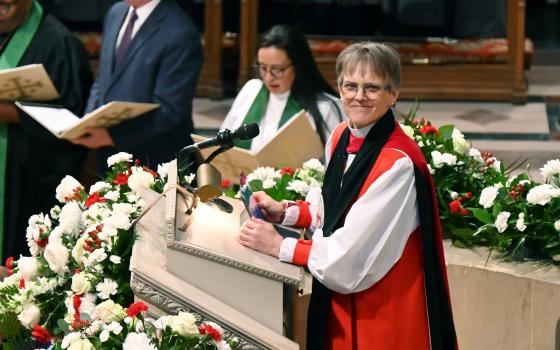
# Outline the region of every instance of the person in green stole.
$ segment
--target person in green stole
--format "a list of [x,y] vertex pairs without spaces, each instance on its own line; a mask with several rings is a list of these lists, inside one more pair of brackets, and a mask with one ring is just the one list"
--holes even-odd
[[[56,204],[55,190],[61,179],[67,174],[79,177],[85,154],[85,149],[58,139],[28,116],[16,109],[12,102],[2,101],[0,105],[0,253],[3,259],[12,256],[17,259],[20,254],[27,255],[37,249],[34,237],[26,237],[26,230],[30,216],[42,212],[47,214],[49,209]],[[63,105],[77,115],[82,115],[92,78],[87,56],[81,43],[53,16],[43,14],[42,6],[35,0],[0,0],[0,70],[36,63],[43,64],[61,97],[48,103]]]
[[333,88],[322,76],[317,67],[306,39],[299,31],[292,27],[285,25],[278,25],[271,28],[262,38],[258,51],[258,59],[254,69],[261,79],[252,79],[245,84],[237,96],[221,127],[229,129],[236,128],[244,123],[259,123],[260,133],[255,139],[237,141],[235,145],[246,149],[257,150],[264,144],[275,136],[277,130],[293,116],[302,109],[306,110],[324,145],[333,128],[343,120],[339,101]]

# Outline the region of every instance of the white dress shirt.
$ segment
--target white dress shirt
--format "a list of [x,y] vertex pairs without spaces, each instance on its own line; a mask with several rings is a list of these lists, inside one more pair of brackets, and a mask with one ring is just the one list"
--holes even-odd
[[[132,32],[131,38],[133,38],[155,8],[159,4],[161,0],[153,0],[140,7],[136,9],[136,13],[138,17],[134,23],[134,26]],[[118,35],[115,49],[119,47],[121,40],[122,42],[122,37],[130,19],[130,15],[134,7],[130,6],[124,22],[120,30]]]

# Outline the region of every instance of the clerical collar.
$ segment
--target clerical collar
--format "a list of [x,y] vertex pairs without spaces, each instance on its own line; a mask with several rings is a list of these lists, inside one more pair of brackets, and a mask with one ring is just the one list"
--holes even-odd
[[282,93],[276,94],[271,92],[270,95],[270,97],[275,99],[279,101],[284,101],[288,99],[290,94],[291,90],[289,90],[287,91]]
[[357,138],[365,138],[369,132],[373,127],[375,124],[375,122],[369,125],[362,128],[355,128],[351,126],[350,122],[348,122],[348,128],[352,135]]

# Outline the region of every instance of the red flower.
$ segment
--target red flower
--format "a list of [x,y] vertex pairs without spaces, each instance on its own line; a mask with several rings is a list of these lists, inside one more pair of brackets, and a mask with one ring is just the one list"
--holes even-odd
[[105,198],[99,195],[99,192],[95,192],[91,194],[90,194],[86,200],[85,203],[86,208],[90,208],[93,204],[98,202],[101,203],[105,203]]
[[37,245],[41,248],[45,248],[49,241],[47,236],[46,238],[40,239],[39,239],[35,241]]
[[128,307],[127,311],[127,315],[130,317],[136,317],[138,313],[143,312],[148,310],[148,306],[145,303],[141,302],[135,302],[137,303],[133,303]]
[[24,289],[25,287],[25,281],[23,277],[23,275],[20,279],[19,284],[19,289]]
[[51,335],[48,330],[44,328],[39,325],[37,325],[32,328],[31,336],[32,335],[38,342],[43,343],[47,343],[54,339],[54,336]]
[[462,208],[461,203],[459,200],[454,200],[448,204],[452,213],[460,213]]
[[438,132],[438,128],[434,126],[427,124],[420,127],[419,132],[423,134],[434,133],[434,134]]
[[280,172],[282,175],[285,174],[289,174],[291,176],[295,175],[294,174],[294,170],[290,167],[284,167],[282,168],[281,168]]
[[119,173],[115,178],[113,181],[114,184],[121,185],[127,185],[129,176],[131,174]]
[[219,331],[211,326],[210,324],[205,323],[199,326],[199,333],[203,335],[206,334],[210,336],[217,342],[221,341],[221,335]]
[[223,189],[227,189],[227,188],[231,187],[232,184],[230,180],[228,179],[222,179],[221,186]]
[[5,266],[7,270],[8,275],[12,275],[13,273],[13,266],[14,258],[11,256],[6,259]]
[[471,199],[472,197],[472,192],[467,192],[465,195],[465,196],[467,199]]

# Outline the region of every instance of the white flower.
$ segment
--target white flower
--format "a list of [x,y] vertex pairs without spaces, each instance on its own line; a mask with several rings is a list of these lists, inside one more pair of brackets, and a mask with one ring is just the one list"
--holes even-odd
[[519,231],[523,232],[527,227],[524,220],[525,214],[523,213],[519,213],[518,219],[516,223],[516,227]]
[[470,147],[469,143],[465,140],[464,136],[458,129],[454,128],[452,135],[454,151],[458,153],[463,155],[467,153],[470,149]]
[[38,262],[36,258],[32,257],[25,257],[21,256],[18,261],[18,265],[19,271],[23,277],[26,282],[29,282],[35,280],[39,274],[38,267]]
[[105,191],[111,189],[111,185],[109,183],[102,181],[98,181],[90,187],[89,194],[92,194],[96,192],[100,192]]
[[99,304],[95,307],[95,311],[97,318],[105,323],[109,323],[113,321],[119,321],[123,319],[126,315],[124,308],[118,304],[114,303],[113,301],[109,299]]
[[276,183],[274,179],[269,179],[271,178],[263,180],[262,185],[263,189],[267,189],[272,188],[274,187]]
[[23,326],[28,329],[32,329],[36,325],[38,324],[41,316],[40,309],[34,304],[30,303],[30,304],[25,305],[23,309],[19,315],[18,314],[18,319]]
[[137,192],[141,187],[149,188],[153,185],[154,181],[154,177],[151,173],[141,170],[137,170],[131,174],[128,179],[128,185],[133,191]]
[[58,219],[61,209],[58,205],[55,205],[50,211],[50,216],[55,219]]
[[114,281],[108,278],[104,278],[103,282],[97,284],[96,289],[98,291],[97,295],[102,299],[106,299],[110,298],[111,295],[115,295],[117,292],[118,284]]
[[85,243],[88,238],[87,236],[81,236],[76,242],[76,243],[72,250],[71,254],[75,261],[81,266],[83,266],[85,257],[84,256],[84,255],[86,251],[84,247]]
[[536,204],[543,205],[547,204],[552,198],[560,197],[560,189],[553,186],[549,184],[543,184],[530,189],[527,195],[527,201],[532,204]]
[[102,343],[106,342],[109,339],[110,333],[109,331],[105,329],[99,334],[99,338]]
[[218,350],[231,350],[231,348],[227,342],[223,340],[214,343],[216,344]]
[[61,230],[65,233],[77,233],[79,230],[79,225],[81,221],[82,211],[78,203],[75,201],[65,204],[60,213],[59,220],[59,226]]
[[254,180],[260,180],[264,182],[265,180],[270,179],[280,178],[281,177],[280,172],[271,167],[259,167],[256,169],[251,173],[247,176],[246,182],[249,183]]
[[107,163],[108,167],[112,167],[115,164],[122,162],[131,162],[133,157],[131,154],[124,152],[120,152],[118,153],[113,155],[109,157],[108,156]]
[[107,254],[105,252],[103,248],[99,248],[90,253],[84,260],[84,265],[87,266],[92,266],[103,261],[107,258]]
[[484,159],[483,159],[481,154],[480,151],[475,148],[471,148],[469,151],[469,156],[470,156],[476,160],[481,163],[485,163]]
[[452,199],[454,200],[458,198],[458,193],[454,191],[453,192],[452,191],[450,195],[451,199]]
[[168,177],[170,166],[171,163],[169,162],[167,163],[159,164],[157,167],[157,172],[160,176],[162,179]]
[[555,231],[560,231],[560,220],[558,220],[554,222],[554,228],[557,230]]
[[196,175],[194,173],[190,173],[192,174],[186,175],[184,177],[185,183],[190,185],[194,180]]
[[288,190],[296,192],[304,196],[306,196],[310,189],[310,187],[305,181],[299,180],[292,180],[294,181],[289,182],[286,188]]
[[90,289],[91,285],[87,277],[86,276],[85,272],[82,271],[73,275],[72,279],[71,288],[74,293],[79,294],[85,294]]
[[114,321],[104,327],[104,329],[109,331],[117,335],[121,333],[123,329],[123,328],[120,324],[120,323]]
[[498,194],[498,188],[491,186],[492,187],[487,187],[483,189],[480,196],[479,203],[481,205],[485,208],[489,208],[493,206],[494,201]]
[[108,217],[103,220],[103,224],[111,228],[119,229],[123,229],[125,230],[129,229],[131,224],[129,216],[124,214],[118,213],[114,213],[114,215]]
[[104,197],[107,200],[113,201],[117,201],[118,200],[120,195],[118,190],[114,190],[116,191],[110,191],[105,194]]
[[26,230],[26,237],[27,243],[30,249],[31,255],[35,257],[39,254],[42,249],[37,243],[41,238],[41,234],[48,233],[51,229],[52,224],[48,215],[45,215],[41,213],[41,214],[31,216],[28,222],[28,226]]
[[435,174],[435,171],[428,163],[427,167],[428,169],[430,174],[433,175]]
[[302,169],[307,170],[311,170],[315,171],[318,175],[323,175],[325,172],[325,168],[321,161],[315,158],[312,158],[302,164]]
[[156,350],[156,348],[152,345],[148,336],[144,333],[140,333],[130,332],[127,336],[123,344],[122,350]]
[[545,178],[545,181],[549,182],[552,178],[560,175],[560,162],[559,158],[554,160],[549,160],[540,170],[541,175]]
[[110,259],[110,261],[114,264],[120,264],[121,262],[121,257],[116,255],[111,255],[109,259]]
[[83,189],[83,186],[74,178],[72,176],[66,175],[56,189],[56,198],[60,203],[64,203],[73,200],[76,191]]
[[70,344],[76,340],[81,338],[81,334],[77,332],[73,332],[69,333],[64,337],[62,341],[61,346],[63,349],[67,349]]
[[490,157],[489,159],[488,157],[488,161],[494,161],[492,162],[491,163],[490,168],[492,168],[499,172],[500,170],[501,172],[501,162],[494,157]]
[[53,241],[48,243],[45,249],[44,256],[51,270],[59,275],[63,273],[67,263],[69,256],[69,251],[61,242],[57,241]]
[[443,154],[438,151],[432,151],[431,154],[434,165],[437,168],[441,168],[444,164],[451,165],[449,166],[455,165],[457,161],[457,157],[454,155],[447,153],[443,153]]
[[113,212],[116,213],[127,215],[127,216],[131,214],[134,210],[134,208],[132,204],[128,203],[114,203],[112,207]]
[[412,139],[414,139],[414,129],[411,127],[407,125],[401,124],[399,124],[401,128],[407,136],[408,136]]
[[78,338],[71,343],[67,349],[70,350],[95,350],[95,349],[89,340],[87,339]]
[[497,229],[499,233],[503,232],[507,229],[508,225],[507,221],[510,215],[511,215],[510,212],[504,211],[498,214],[495,222],[494,225]]
[[198,328],[196,324],[196,318],[191,313],[183,312],[179,312],[178,316],[171,316],[168,321],[168,325],[170,326],[173,331],[182,336],[186,337],[192,335],[199,334]]

